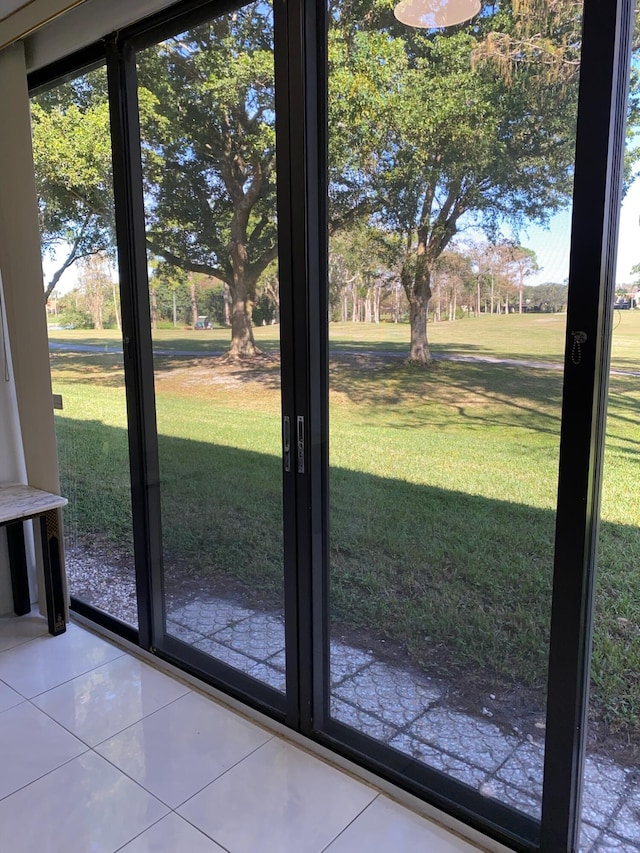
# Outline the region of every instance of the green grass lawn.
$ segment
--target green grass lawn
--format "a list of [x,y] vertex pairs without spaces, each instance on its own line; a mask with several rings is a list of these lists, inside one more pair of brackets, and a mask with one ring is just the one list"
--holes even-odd
[[[339,629],[367,632],[396,646],[423,668],[489,684],[496,679],[521,683],[542,695],[546,678],[562,379],[561,372],[495,364],[442,361],[429,370],[416,369],[384,354],[406,351],[408,326],[333,323],[330,374],[330,563],[332,620]],[[158,358],[156,375],[165,561],[190,575],[250,589],[253,599],[277,606],[282,596],[280,409],[277,361],[242,368],[177,355]],[[611,383],[600,550],[593,676],[593,712],[611,728],[632,735],[640,733],[640,537],[637,521],[637,467],[640,436],[640,388],[636,377],[614,375]],[[55,353],[51,356],[55,391],[63,394],[65,409],[57,416],[63,487],[72,500],[66,518],[69,531],[86,543],[105,541],[124,549],[131,545],[125,408],[121,358],[111,353]],[[565,318],[560,315],[511,315],[432,324],[429,335],[435,352],[554,361],[562,360]],[[640,312],[618,312],[612,341],[615,368],[640,371]],[[162,350],[223,350],[228,331],[185,332],[168,330],[154,336]],[[55,332],[51,340],[109,345],[117,341],[117,333]],[[256,337],[265,350],[277,351],[277,328],[256,328]]]

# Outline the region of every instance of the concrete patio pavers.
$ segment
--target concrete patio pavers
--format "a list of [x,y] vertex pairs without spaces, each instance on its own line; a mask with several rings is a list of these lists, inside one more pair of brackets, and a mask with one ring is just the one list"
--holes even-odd
[[585,853],[593,851],[600,851],[604,853],[605,848],[599,848],[594,846],[602,834],[601,830],[587,823],[583,820],[580,839],[580,849],[581,853]]
[[[628,793],[628,783],[629,772],[606,759],[587,758],[585,762],[583,796],[583,801],[588,812],[588,819],[590,823],[599,828],[610,828],[611,816],[616,815]],[[640,843],[640,824],[637,824],[635,840]]]
[[357,730],[386,743],[390,742],[400,733],[398,728],[368,713],[362,709],[345,702],[333,695],[330,701],[331,716]]
[[635,784],[630,784],[628,796],[623,796],[620,806],[614,821],[608,828],[618,836],[630,842],[634,842],[640,845],[640,788],[636,777]]
[[331,668],[330,676],[332,687],[339,683],[348,676],[352,676],[365,666],[375,661],[373,654],[349,646],[343,642],[331,639],[330,644]]
[[215,634],[216,641],[259,660],[263,661],[284,650],[285,643],[284,628],[284,620],[280,617],[254,612],[249,618],[235,623]]
[[406,733],[398,736],[387,742],[389,746],[422,762],[435,769],[439,770],[478,790],[487,777],[487,772],[483,769],[453,756],[442,750],[429,745]]
[[495,777],[489,781],[482,784],[479,789],[482,794],[497,800],[502,803],[525,813],[534,818],[539,820],[541,816],[541,803],[537,798],[515,787],[502,782]]
[[247,673],[251,676],[282,692],[286,690],[286,678],[284,672],[266,664],[258,664]]
[[518,746],[504,763],[498,769],[496,775],[498,779],[510,786],[529,792],[535,796],[538,801],[542,797],[542,780],[544,756],[544,749],[542,744],[526,742]]
[[373,662],[353,675],[342,680],[333,690],[337,697],[394,725],[404,725],[416,721],[426,709],[442,698],[442,689],[425,679],[418,680],[412,674],[385,663]]
[[411,732],[417,739],[491,773],[495,773],[514,752],[519,743],[515,738],[505,735],[496,725],[442,706],[422,715],[411,726]]
[[217,659],[246,673],[256,667],[260,661],[224,644],[217,642],[213,637],[205,637],[194,644],[194,647]]
[[170,617],[172,621],[200,634],[203,638],[211,635],[217,631],[228,628],[243,621],[253,614],[252,611],[221,599],[193,600],[181,607],[171,609]]

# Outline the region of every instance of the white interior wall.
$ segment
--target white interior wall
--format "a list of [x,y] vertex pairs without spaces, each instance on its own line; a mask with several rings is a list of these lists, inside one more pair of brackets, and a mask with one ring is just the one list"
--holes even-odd
[[[19,421],[26,476],[29,485],[59,494],[59,481],[41,261],[37,201],[31,143],[30,109],[23,44],[17,43],[0,52],[0,114],[4,118],[0,138],[0,268],[2,272],[6,321],[15,381],[13,396],[6,388],[0,399],[2,424]],[[16,447],[9,430],[2,429],[3,437],[0,446],[0,473],[16,459]],[[41,574],[37,588],[43,589]]]
[[[0,431],[0,482],[15,482],[26,483],[26,469],[17,412],[17,402],[4,305],[4,294],[1,273],[0,276],[0,423],[3,427]],[[0,532],[0,615],[12,612],[12,602],[5,529]],[[30,540],[27,553],[28,563],[33,574],[34,568],[33,544]]]

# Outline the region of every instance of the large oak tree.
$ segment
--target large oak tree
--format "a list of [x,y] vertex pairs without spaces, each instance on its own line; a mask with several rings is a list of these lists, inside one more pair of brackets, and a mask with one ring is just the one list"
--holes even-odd
[[140,55],[138,70],[141,102],[143,155],[147,217],[147,243],[153,254],[180,268],[213,277],[227,284],[231,295],[231,357],[252,357],[258,352],[252,331],[252,312],[258,279],[277,256],[273,28],[271,9],[265,4],[256,2],[146,50]]
[[580,41],[580,4],[565,0],[520,0],[485,6],[480,16],[470,25],[430,32],[403,26],[393,19],[391,0],[343,0],[332,8],[330,39],[330,163],[331,215],[333,230],[348,226],[360,216],[402,236],[405,248],[401,279],[409,304],[411,332],[409,360],[428,364],[427,320],[434,266],[461,227],[476,226],[495,237],[506,222],[517,228],[527,221],[547,223],[554,212],[571,202]]

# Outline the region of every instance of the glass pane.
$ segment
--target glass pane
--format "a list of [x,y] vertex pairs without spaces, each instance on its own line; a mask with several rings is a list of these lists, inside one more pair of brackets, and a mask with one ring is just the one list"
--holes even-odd
[[277,688],[284,691],[284,656],[280,383],[276,222],[275,124],[272,9],[266,2],[246,6],[140,52],[138,59],[140,108],[160,464],[167,633]]
[[[625,196],[621,212],[613,322],[611,362],[596,581],[595,616],[587,744],[583,790],[581,853],[605,853],[616,850],[632,853],[640,852],[640,647],[640,527],[638,523],[638,448],[640,440],[640,392],[638,382],[640,374],[640,297],[637,240],[640,182],[635,178]],[[632,120],[637,109],[638,69],[635,59],[631,67],[631,89],[629,103]],[[626,155],[628,163],[637,163],[639,153],[636,138],[630,134]]]
[[[516,4],[487,5],[468,25],[446,29],[417,29],[395,20],[384,2],[338,0],[330,4],[329,64],[330,348],[330,525],[331,713],[333,718],[513,808],[540,817],[548,653],[570,222],[581,23],[574,4]],[[543,47],[539,33],[550,34]]]
[[66,570],[71,595],[127,623],[138,626],[134,565],[126,407],[122,347],[121,318],[114,225],[110,132],[106,69],[100,68],[56,87],[32,100],[33,145],[40,216],[53,391],[62,397],[62,407],[55,414],[62,493],[70,500],[64,516]]

